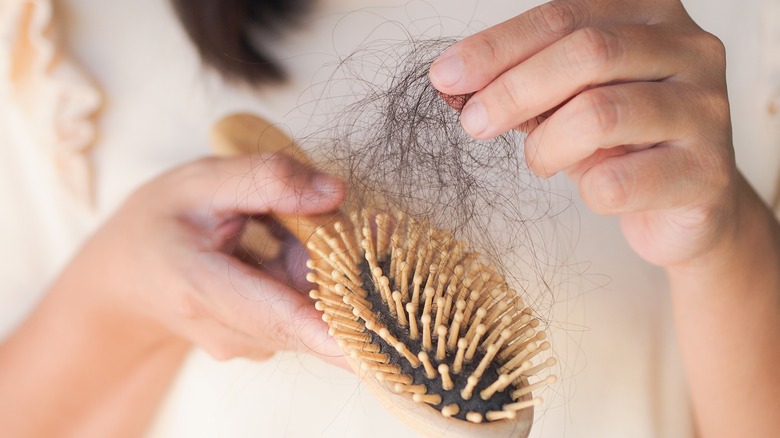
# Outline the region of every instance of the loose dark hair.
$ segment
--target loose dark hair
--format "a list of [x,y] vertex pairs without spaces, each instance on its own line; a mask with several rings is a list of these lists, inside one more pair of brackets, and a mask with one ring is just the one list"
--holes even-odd
[[171,0],[174,8],[189,36],[194,43],[204,63],[216,69],[227,79],[241,81],[254,85],[262,83],[279,82],[285,79],[285,73],[275,60],[263,49],[261,41],[280,36],[286,29],[299,24],[304,14],[310,10],[314,0]]

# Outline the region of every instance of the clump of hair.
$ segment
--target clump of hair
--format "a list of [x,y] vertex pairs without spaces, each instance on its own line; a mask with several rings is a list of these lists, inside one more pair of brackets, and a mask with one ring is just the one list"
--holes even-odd
[[312,6],[313,0],[171,0],[174,8],[187,33],[195,45],[204,63],[214,68],[227,79],[242,81],[252,85],[282,82],[285,78],[285,73],[279,65],[263,48],[262,42],[275,40],[286,31],[297,26]]
[[531,285],[547,288],[544,256],[534,244],[539,240],[534,224],[552,214],[549,192],[527,169],[522,158],[524,134],[513,131],[490,140],[477,140],[467,135],[460,126],[458,104],[462,105],[470,96],[441,96],[428,79],[428,71],[433,60],[455,40],[449,39],[373,43],[341,60],[316,101],[317,111],[323,111],[329,104],[341,109],[325,124],[326,128],[303,139],[307,143],[316,143],[323,161],[347,180],[351,188],[352,202],[358,205],[389,204],[416,220],[430,222],[435,228],[451,230],[457,238],[465,240],[494,264],[501,274],[514,279],[514,287],[524,291]]

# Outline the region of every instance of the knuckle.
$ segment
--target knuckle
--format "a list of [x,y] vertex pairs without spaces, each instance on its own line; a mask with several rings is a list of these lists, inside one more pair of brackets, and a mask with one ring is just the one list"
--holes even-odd
[[290,190],[296,192],[306,189],[311,181],[312,171],[308,166],[304,165],[287,155],[283,154],[276,154],[263,157],[263,165],[256,169],[256,181],[262,181],[270,187],[274,192],[286,193]]
[[174,312],[181,317],[191,320],[197,320],[202,319],[208,315],[200,300],[191,294],[186,292],[182,292],[177,295],[174,300]]
[[242,351],[235,343],[221,341],[219,342],[213,342],[202,346],[203,350],[216,361],[223,362],[243,356]]
[[551,35],[558,36],[566,35],[574,31],[577,26],[577,14],[572,3],[561,1],[553,1],[542,5],[537,8],[538,21],[536,20],[541,31]]
[[288,180],[295,172],[295,161],[290,157],[284,154],[262,154],[259,162],[254,171],[261,172],[275,180]]
[[270,319],[268,327],[271,337],[271,344],[287,350],[294,350],[299,340],[301,327],[306,321],[310,320],[309,314],[313,310],[313,306],[305,302],[292,302],[286,309],[275,313]]
[[604,163],[592,169],[583,176],[580,186],[581,195],[590,208],[600,214],[607,215],[622,212],[628,204],[631,196],[629,186],[625,180],[624,174],[620,172],[613,166]]
[[725,190],[731,185],[735,178],[736,168],[734,163],[734,159],[731,153],[725,152],[715,153],[705,154],[701,164],[703,172],[707,179],[707,186],[711,188],[716,188],[715,192],[719,193]]
[[524,146],[524,152],[525,160],[529,169],[538,177],[545,178],[552,176],[553,172],[550,171],[544,152],[546,147],[545,143],[545,137],[534,132],[532,132],[526,139]]
[[254,167],[250,183],[250,189],[260,196],[267,198],[271,197],[278,198],[277,200],[285,199],[293,195],[296,191],[296,185],[302,185],[303,169],[290,157],[277,154],[275,155],[263,155],[259,164]]
[[700,205],[688,206],[684,211],[674,217],[670,224],[675,228],[677,232],[685,234],[691,242],[699,242],[698,251],[694,249],[693,255],[707,251],[722,232],[726,230],[728,226],[723,222],[723,209],[715,205]]
[[573,32],[571,35],[564,43],[564,52],[568,62],[575,71],[579,71],[602,68],[606,68],[619,56],[620,48],[620,40],[613,34],[603,29],[592,27],[586,27]]
[[522,90],[522,86],[523,85],[511,80],[507,77],[501,77],[495,82],[497,86],[496,92],[498,96],[502,96],[503,103],[501,106],[503,114],[510,115],[513,113],[521,112],[527,108],[528,104],[523,96],[528,94]]
[[282,346],[284,348],[289,349],[291,344],[290,340],[291,328],[287,321],[276,321],[271,324],[269,328],[274,344]]
[[727,94],[721,90],[711,90],[711,92],[700,93],[703,97],[704,102],[702,102],[705,110],[704,113],[709,113],[714,122],[715,126],[724,127],[730,126],[730,106]]
[[584,111],[587,115],[593,130],[599,135],[603,136],[607,136],[614,131],[620,122],[621,117],[620,112],[620,106],[614,94],[602,88],[596,88],[583,93],[578,96],[579,105],[582,105]]
[[485,60],[486,59],[495,60],[499,62],[502,62],[506,56],[504,55],[505,51],[499,46],[500,42],[504,40],[504,38],[497,38],[491,35],[484,33],[477,33],[469,39],[465,40],[467,43],[472,44],[476,52],[481,53]]
[[726,51],[724,43],[716,36],[710,33],[705,32],[701,34],[699,45],[701,51],[708,63],[718,70],[725,70],[726,66]]
[[540,149],[538,142],[535,135],[529,135],[524,143],[524,155],[527,165],[532,172],[537,175],[541,175],[543,171],[543,166],[541,166],[539,157]]
[[690,99],[698,99],[696,109],[700,115],[699,122],[689,134],[689,145],[699,152],[694,163],[708,187],[713,188],[717,192],[728,189],[729,185],[734,182],[736,170],[734,152],[731,142],[731,116],[728,98],[724,90],[699,90]]

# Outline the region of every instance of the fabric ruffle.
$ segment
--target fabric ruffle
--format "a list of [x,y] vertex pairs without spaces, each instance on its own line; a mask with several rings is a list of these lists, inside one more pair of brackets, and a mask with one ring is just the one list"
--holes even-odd
[[52,0],[1,0],[0,5],[0,97],[14,114],[13,119],[26,124],[24,128],[35,142],[49,151],[52,161],[66,191],[83,203],[91,206],[93,201],[92,172],[88,153],[96,138],[96,115],[104,99],[97,87],[67,55],[60,45]]

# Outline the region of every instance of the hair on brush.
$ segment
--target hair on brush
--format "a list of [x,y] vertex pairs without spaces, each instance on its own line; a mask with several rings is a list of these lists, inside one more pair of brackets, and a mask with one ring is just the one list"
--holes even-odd
[[[316,217],[275,217],[306,246],[310,256],[308,280],[318,286],[310,294],[356,373],[384,405],[419,432],[428,436],[527,436],[532,422],[533,408],[542,401],[531,392],[555,381],[555,376],[538,377],[556,361],[539,357],[551,347],[539,321],[507,278],[496,258],[499,248],[482,238],[478,250],[454,231],[472,223],[504,193],[507,180],[483,175],[485,169],[508,167],[515,172],[516,139],[500,139],[502,146],[478,144],[461,133],[455,112],[427,81],[427,67],[444,42],[416,42],[403,63],[415,68],[388,75],[389,83],[371,89],[375,94],[357,103],[347,114],[366,116],[366,105],[379,105],[377,112],[388,115],[385,119],[354,118],[334,124],[338,128],[331,162],[349,182],[352,197],[338,213]],[[212,142],[223,153],[281,152],[313,164],[289,138],[261,119],[241,113],[223,119],[214,126]]]
[[537,404],[542,400],[529,397],[532,390],[555,379],[550,378],[531,386],[526,379],[556,363],[552,358],[537,364],[532,359],[549,348],[544,331],[537,331],[539,324],[521,298],[494,269],[449,232],[432,228],[429,224],[408,218],[402,212],[374,214],[364,211],[349,218],[318,229],[306,245],[312,255],[309,280],[320,286],[310,294],[344,350],[362,370],[370,371],[387,389],[437,410],[444,417],[477,423],[515,419],[521,411]]

